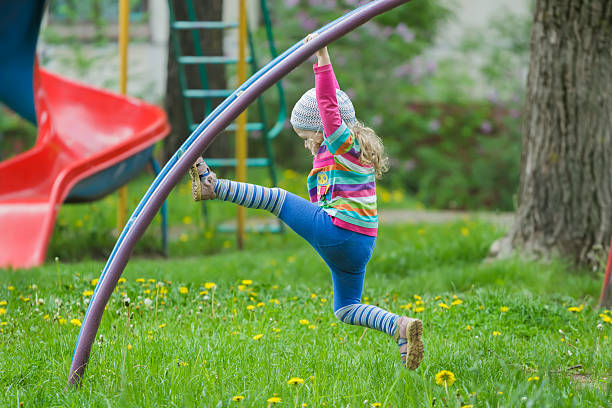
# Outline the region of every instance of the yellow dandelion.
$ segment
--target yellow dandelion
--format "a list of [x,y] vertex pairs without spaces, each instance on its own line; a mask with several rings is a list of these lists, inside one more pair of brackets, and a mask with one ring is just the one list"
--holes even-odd
[[90,281],[91,286],[94,286],[94,288],[97,284],[99,280],[98,278],[95,278]]
[[272,330],[277,333],[280,333],[281,331],[281,329],[277,328],[273,328]]
[[137,278],[135,281],[138,283],[144,283],[146,282],[144,278]]
[[9,285],[7,288],[9,291],[13,291],[15,289],[14,286]]
[[423,299],[418,295],[416,293],[414,296],[414,299],[419,300]]
[[240,401],[244,400],[244,396],[240,395],[238,395],[233,397],[232,396],[232,401],[236,402],[240,402]]
[[467,405],[464,405],[460,407],[462,408],[473,408],[473,405],[471,404]]
[[612,319],[611,317],[603,313],[599,315],[605,323],[607,323],[612,324]]
[[25,302],[29,302],[30,300],[30,298],[28,297],[20,297],[21,300]]
[[238,288],[239,291],[244,291],[248,288],[244,285],[239,285]]
[[584,306],[582,303],[581,305],[577,307],[573,306],[568,308],[568,311],[571,312],[581,312],[583,310]]
[[267,400],[267,402],[270,404],[276,404],[281,402],[282,401],[280,397],[272,397]]
[[276,305],[280,304],[280,301],[277,299],[271,299],[267,302],[271,303],[278,304]]
[[539,381],[540,378],[537,376],[532,376],[534,377],[529,377],[527,381],[529,382],[534,381]]
[[503,395],[503,392],[501,391],[497,391],[498,396],[499,395]]
[[6,314],[6,309],[4,308],[0,308],[0,315],[2,315]]
[[316,326],[311,324],[311,325],[308,326],[309,329],[315,330],[317,328]]
[[455,299],[451,304],[451,306],[461,305],[463,302],[463,300],[459,299]]
[[244,285],[250,285],[254,282],[253,281],[248,279],[245,279],[241,281],[241,284]]
[[505,313],[506,312],[510,309],[506,306],[502,306],[500,309],[500,311]]
[[59,324],[62,325],[66,324],[67,322],[68,321],[64,318],[59,318],[58,321]]
[[491,335],[496,336],[500,336],[501,334],[501,332],[497,331],[493,331],[493,334]]
[[200,294],[201,295],[208,295],[208,291],[204,290],[205,291],[201,291]]
[[1,301],[0,302],[0,306],[5,306],[9,303],[5,300]]
[[274,290],[278,289],[278,285],[273,285],[272,288]]
[[304,325],[308,325],[310,323],[309,320],[305,319],[301,319],[300,321],[299,319],[299,324]]
[[91,296],[93,295],[93,291],[91,290],[87,290],[82,292],[82,295],[88,297],[86,296]]
[[206,282],[204,285],[205,289],[210,290],[214,288],[216,288],[217,285],[213,282]]
[[323,298],[321,298],[320,301],[322,303],[326,303],[327,301],[327,299]]
[[254,305],[248,305],[246,308],[247,310],[252,311],[256,308],[255,307]]
[[179,240],[182,242],[187,242],[189,239],[188,235],[185,233],[181,233],[179,237]]
[[470,232],[468,228],[466,227],[462,227],[461,230],[461,235],[465,237],[466,236],[468,236]]
[[183,287],[179,287],[179,293],[185,295],[186,293],[187,295],[189,291],[187,287],[181,286]]
[[1,323],[0,321],[0,326],[4,326],[8,325],[8,322],[4,321],[2,321]]
[[329,326],[333,327],[337,327],[337,323],[333,322],[329,324],[331,325]]
[[263,334],[258,334],[254,336],[253,335],[253,340],[260,340],[263,336]]
[[82,323],[81,322],[79,319],[73,318],[75,319],[71,319],[70,322],[72,325],[80,327]]
[[185,216],[183,219],[183,223],[186,225],[190,225],[192,222],[192,217],[188,216]]
[[415,308],[414,307],[414,312],[419,313],[424,311],[425,309],[424,307],[420,306]]
[[304,383],[304,381],[302,378],[296,377],[294,377],[289,380],[288,380],[287,384],[290,385],[300,385]]
[[50,315],[49,314],[45,314],[43,317],[44,320],[48,320],[50,317]]
[[421,300],[417,300],[415,303],[416,306],[422,305],[425,303]]
[[443,309],[450,309],[450,307],[445,303],[442,302],[438,304],[439,307]]
[[265,305],[265,303],[263,302],[259,302],[258,304],[257,302],[257,307],[264,307]]
[[372,407],[374,408],[381,407],[381,403],[379,402],[375,402],[371,404],[371,408]]
[[128,344],[127,348],[128,350],[132,350],[133,348],[131,344]]
[[166,323],[163,323],[158,326],[160,328],[164,328],[166,325]]
[[466,325],[466,329],[467,331],[471,331],[471,326],[470,325]]
[[446,370],[442,370],[435,375],[435,383],[441,386],[447,385],[445,386],[452,386],[453,384],[456,380],[455,375],[450,371]]

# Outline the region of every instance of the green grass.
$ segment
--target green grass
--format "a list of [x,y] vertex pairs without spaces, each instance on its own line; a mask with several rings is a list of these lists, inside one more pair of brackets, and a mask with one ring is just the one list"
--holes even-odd
[[[392,407],[457,407],[470,404],[476,407],[610,407],[612,364],[612,324],[606,323],[594,304],[602,277],[597,273],[572,271],[560,261],[544,264],[514,260],[483,264],[488,245],[503,232],[489,224],[469,220],[452,224],[383,226],[367,273],[364,299],[392,311],[422,318],[426,355],[421,367],[412,373],[401,367],[396,345],[383,333],[339,323],[332,314],[329,272],[313,250],[294,234],[250,236],[243,253],[223,246],[228,236],[213,234],[210,255],[151,259],[137,255],[127,266],[122,282],[107,306],[81,389],[64,391],[78,328],[70,319],[83,319],[92,280],[98,277],[104,261],[50,264],[27,271],[3,271],[0,275],[0,299],[6,312],[0,316],[0,406],[23,407],[67,406],[72,407],[265,407],[272,396],[281,398],[280,408],[307,405],[311,407],[369,407],[373,402]],[[458,380],[447,389],[436,384],[434,377],[441,370],[450,370]],[[303,385],[291,386],[286,383],[292,376],[304,379]],[[437,305],[459,299],[463,302],[445,309]],[[203,294],[205,282],[215,282],[216,289]],[[254,281],[243,290],[238,287],[244,278]],[[568,307],[586,305],[580,312],[569,312]],[[232,396],[244,396],[243,402],[232,402]],[[417,305],[415,295],[421,296],[423,305]],[[180,287],[188,288],[188,294],[180,294]]]

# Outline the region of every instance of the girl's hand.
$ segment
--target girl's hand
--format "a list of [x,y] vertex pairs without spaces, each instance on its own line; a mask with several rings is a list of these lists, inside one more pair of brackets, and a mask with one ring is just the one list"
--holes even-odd
[[[320,66],[329,64],[331,61],[328,53],[327,46],[325,46],[316,52],[316,55],[318,59],[318,65]],[[304,40],[305,45],[313,39],[319,36],[319,34],[317,33],[310,33]]]

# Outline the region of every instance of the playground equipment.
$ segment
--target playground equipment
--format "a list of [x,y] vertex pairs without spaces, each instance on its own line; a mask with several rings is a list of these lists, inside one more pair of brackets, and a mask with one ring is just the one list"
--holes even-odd
[[[259,69],[252,36],[247,24],[246,5],[240,0],[239,22],[207,21],[198,21],[192,0],[185,0],[189,21],[177,21],[172,1],[168,0],[170,19],[170,32],[178,65],[178,72],[185,115],[192,132],[199,126],[194,121],[191,104],[192,99],[204,99],[205,117],[212,113],[212,99],[231,96],[232,89],[210,89],[206,68],[210,64],[237,65],[238,83],[242,84],[246,79],[246,62],[250,65],[253,74]],[[283,128],[286,118],[285,98],[281,81],[276,84],[279,102],[279,110],[275,123],[269,128],[266,123],[265,105],[262,96],[258,97],[257,105],[260,116],[259,121],[246,124],[246,112],[238,118],[237,123],[229,125],[225,131],[236,131],[236,158],[206,158],[207,164],[213,168],[226,167],[236,168],[236,181],[246,181],[246,172],[248,167],[267,167],[273,186],[277,185],[277,179],[272,142]],[[234,29],[238,29],[239,55],[237,59],[223,56],[204,56],[204,48],[200,41],[198,30],[224,29]],[[247,158],[247,136],[248,132],[262,132],[267,156]],[[272,30],[272,26],[266,0],[259,0],[260,7],[265,25],[269,51],[272,58],[276,58],[277,54]],[[190,30],[194,45],[195,55],[183,55],[178,39],[179,31]],[[186,65],[197,65],[200,81],[203,85],[203,89],[188,89],[185,69]],[[238,236],[238,246],[242,247],[245,219],[245,208],[239,208],[237,228]],[[275,226],[258,229],[272,232],[281,232],[282,226],[280,222]],[[248,42],[249,56],[246,56],[246,46]],[[245,123],[243,128],[239,127],[242,119]],[[219,228],[227,231],[229,228]]]
[[612,303],[612,242],[611,238],[610,246],[606,268],[603,282],[599,302],[599,308],[609,307]]
[[[158,172],[158,167],[152,156],[153,145],[168,134],[169,128],[165,113],[157,107],[138,100],[74,82],[39,67],[35,58],[35,48],[46,0],[33,0],[25,2],[0,2],[0,52],[3,57],[0,67],[0,99],[20,115],[38,125],[37,141],[33,148],[0,164],[0,267],[32,267],[43,262],[59,206],[63,202],[84,202],[99,199],[125,184],[134,177],[150,162]],[[165,214],[163,213],[162,234],[165,246]]]
[[303,62],[317,50],[351,31],[378,15],[403,4],[409,0],[375,0],[358,8],[318,30],[319,35],[307,44],[300,41],[262,68],[233,92],[198,126],[166,164],[154,181],[132,214],[126,226],[123,230],[101,274],[91,299],[75,345],[69,376],[69,383],[74,385],[80,384],[105,307],[117,283],[135,245],[172,189],[181,179],[198,157],[210,144],[217,135],[222,131],[263,92]]

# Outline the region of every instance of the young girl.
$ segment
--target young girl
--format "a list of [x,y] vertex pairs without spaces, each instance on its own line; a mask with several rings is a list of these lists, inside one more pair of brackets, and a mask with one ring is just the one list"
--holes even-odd
[[[315,88],[306,92],[296,104],[291,114],[291,125],[313,156],[313,168],[307,178],[310,202],[280,188],[269,188],[217,178],[200,157],[190,170],[194,200],[220,199],[251,208],[265,209],[273,213],[313,246],[330,268],[332,277],[335,315],[345,323],[367,327],[387,333],[397,342],[403,364],[410,369],[417,369],[423,357],[422,324],[420,320],[393,314],[376,306],[360,304],[367,264],[374,249],[378,225],[375,179],[387,169],[381,141],[374,131],[356,120],[353,106],[347,95],[339,89],[326,47],[316,52],[318,63],[314,66]],[[305,43],[315,37],[317,33],[307,36]]]

